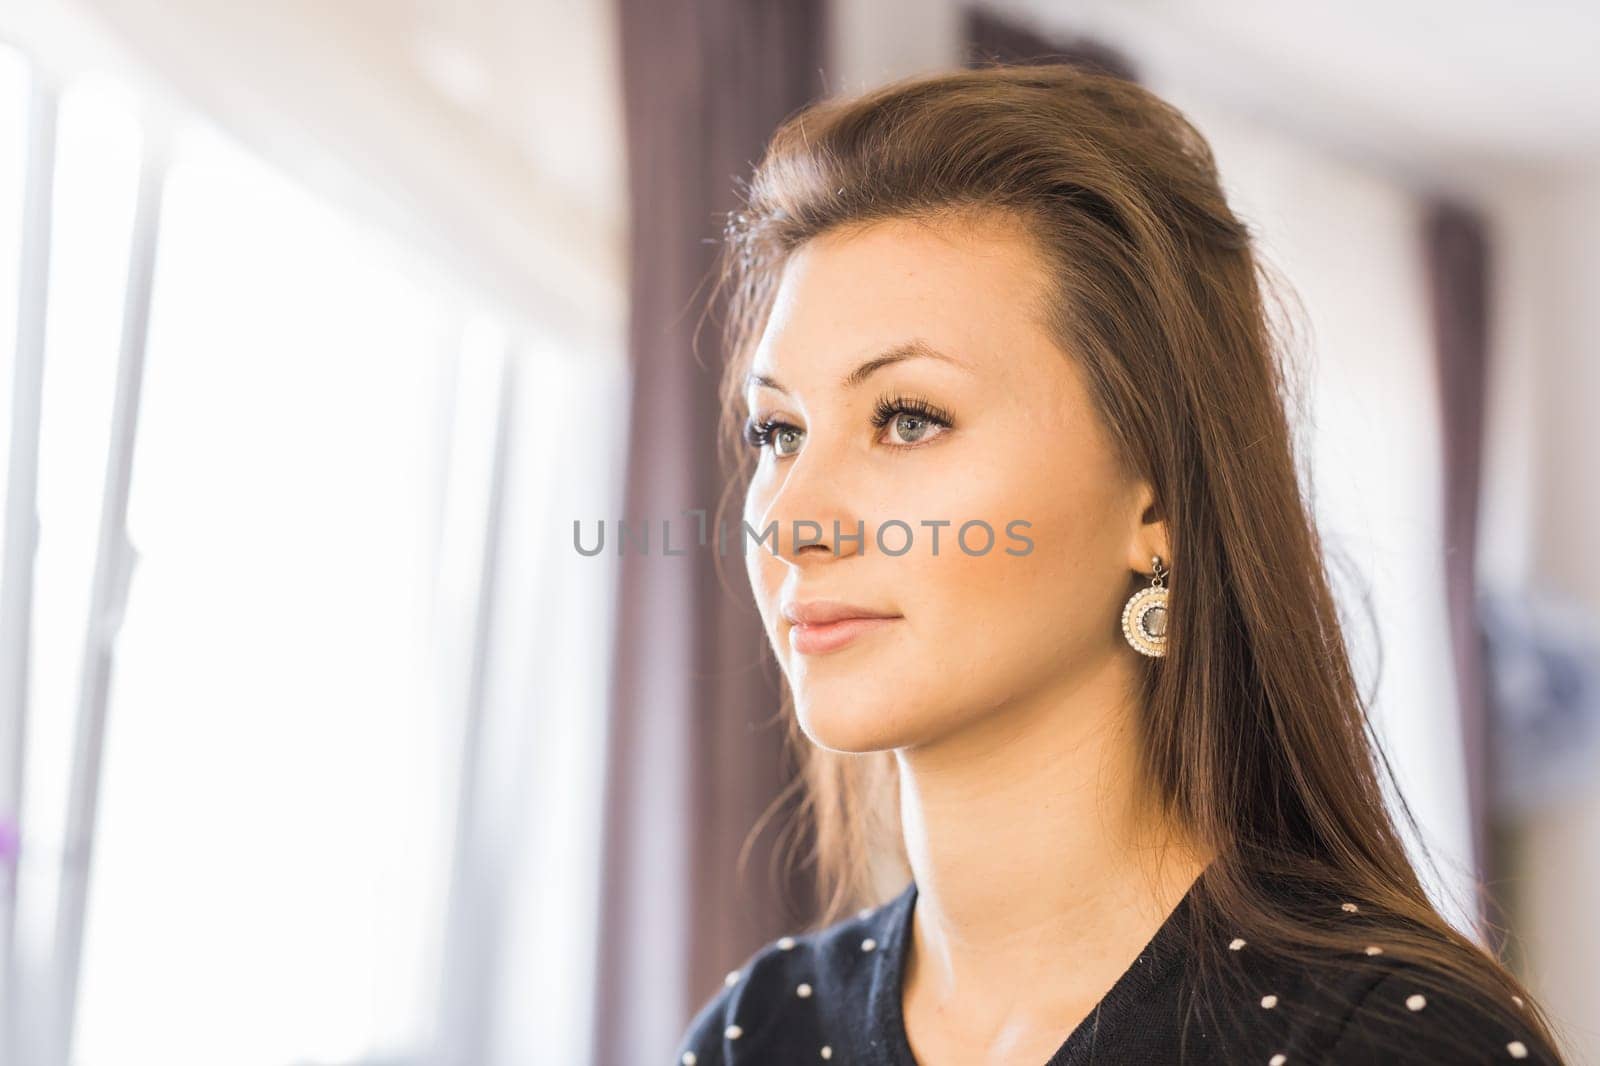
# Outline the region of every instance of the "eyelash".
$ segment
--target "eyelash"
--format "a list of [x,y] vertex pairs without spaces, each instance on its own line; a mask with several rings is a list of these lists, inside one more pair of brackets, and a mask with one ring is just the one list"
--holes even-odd
[[[952,428],[952,418],[944,409],[922,398],[887,393],[877,400],[870,421],[875,429],[881,430],[900,414],[908,414],[925,420],[945,429]],[[776,418],[758,420],[752,418],[746,422],[743,433],[746,443],[755,448],[766,448],[771,444],[773,436],[780,428],[800,428]],[[900,450],[915,448],[919,444],[904,444],[891,446]]]

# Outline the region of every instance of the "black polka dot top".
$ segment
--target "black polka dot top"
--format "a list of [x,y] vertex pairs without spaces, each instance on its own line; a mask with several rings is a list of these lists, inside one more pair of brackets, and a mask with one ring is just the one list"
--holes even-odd
[[[1558,1053],[1539,1041],[1531,1027],[1519,1026],[1520,1001],[1498,1010],[1472,999],[1477,993],[1448,994],[1414,977],[1411,965],[1386,960],[1378,933],[1358,966],[1331,965],[1315,974],[1252,951],[1248,930],[1240,930],[1224,944],[1232,975],[1207,1001],[1225,997],[1232,1008],[1224,1021],[1212,1010],[1198,1010],[1186,969],[1191,897],[1187,895],[1105,996],[1042,1066],[1167,1063],[1206,1066],[1300,1066],[1307,1064],[1376,1064],[1561,1063]],[[757,951],[696,1013],[671,1061],[679,1066],[917,1066],[901,1016],[901,977],[918,888],[913,880],[895,899],[815,932],[779,938]],[[1356,903],[1331,901],[1327,906],[1356,917]]]

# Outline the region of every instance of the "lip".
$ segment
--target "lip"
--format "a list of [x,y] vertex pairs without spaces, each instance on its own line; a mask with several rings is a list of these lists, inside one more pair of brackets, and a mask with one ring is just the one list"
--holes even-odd
[[874,609],[834,600],[819,599],[806,601],[787,600],[780,605],[780,614],[794,626],[818,626],[850,619],[889,619],[901,617],[894,612]]
[[779,612],[791,625],[789,639],[792,649],[799,654],[820,654],[844,647],[860,637],[885,628],[902,617],[897,614],[830,600],[814,600],[802,602],[789,601],[783,604]]

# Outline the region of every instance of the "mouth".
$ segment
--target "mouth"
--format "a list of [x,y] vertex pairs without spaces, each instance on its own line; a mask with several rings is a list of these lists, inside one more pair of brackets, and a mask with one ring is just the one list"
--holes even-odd
[[838,650],[866,636],[886,629],[903,617],[894,613],[831,601],[785,602],[780,613],[790,624],[788,636],[791,649],[800,655],[816,655]]
[[841,648],[870,633],[886,628],[900,619],[887,617],[845,619],[830,623],[791,626],[789,633],[790,646],[797,654],[808,655],[822,654]]

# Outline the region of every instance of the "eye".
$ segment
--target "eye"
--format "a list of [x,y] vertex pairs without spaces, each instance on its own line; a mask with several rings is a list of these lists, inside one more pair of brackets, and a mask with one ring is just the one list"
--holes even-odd
[[[953,426],[952,417],[936,404],[916,397],[883,396],[877,402],[869,421],[882,437],[886,428],[889,439],[884,442],[897,449],[910,449],[934,439]],[[805,436],[805,430],[775,417],[752,416],[744,425],[742,436],[746,443],[757,449],[770,448],[776,458],[791,458],[799,451]]]
[[928,401],[913,397],[885,396],[878,400],[872,419],[873,425],[881,430],[888,428],[892,446],[904,448],[916,446],[935,438],[952,425],[951,417],[943,409]]
[[775,456],[786,457],[793,455],[798,449],[804,431],[791,424],[771,418],[759,419],[752,418],[745,423],[744,438],[748,444],[758,449],[772,446]]

